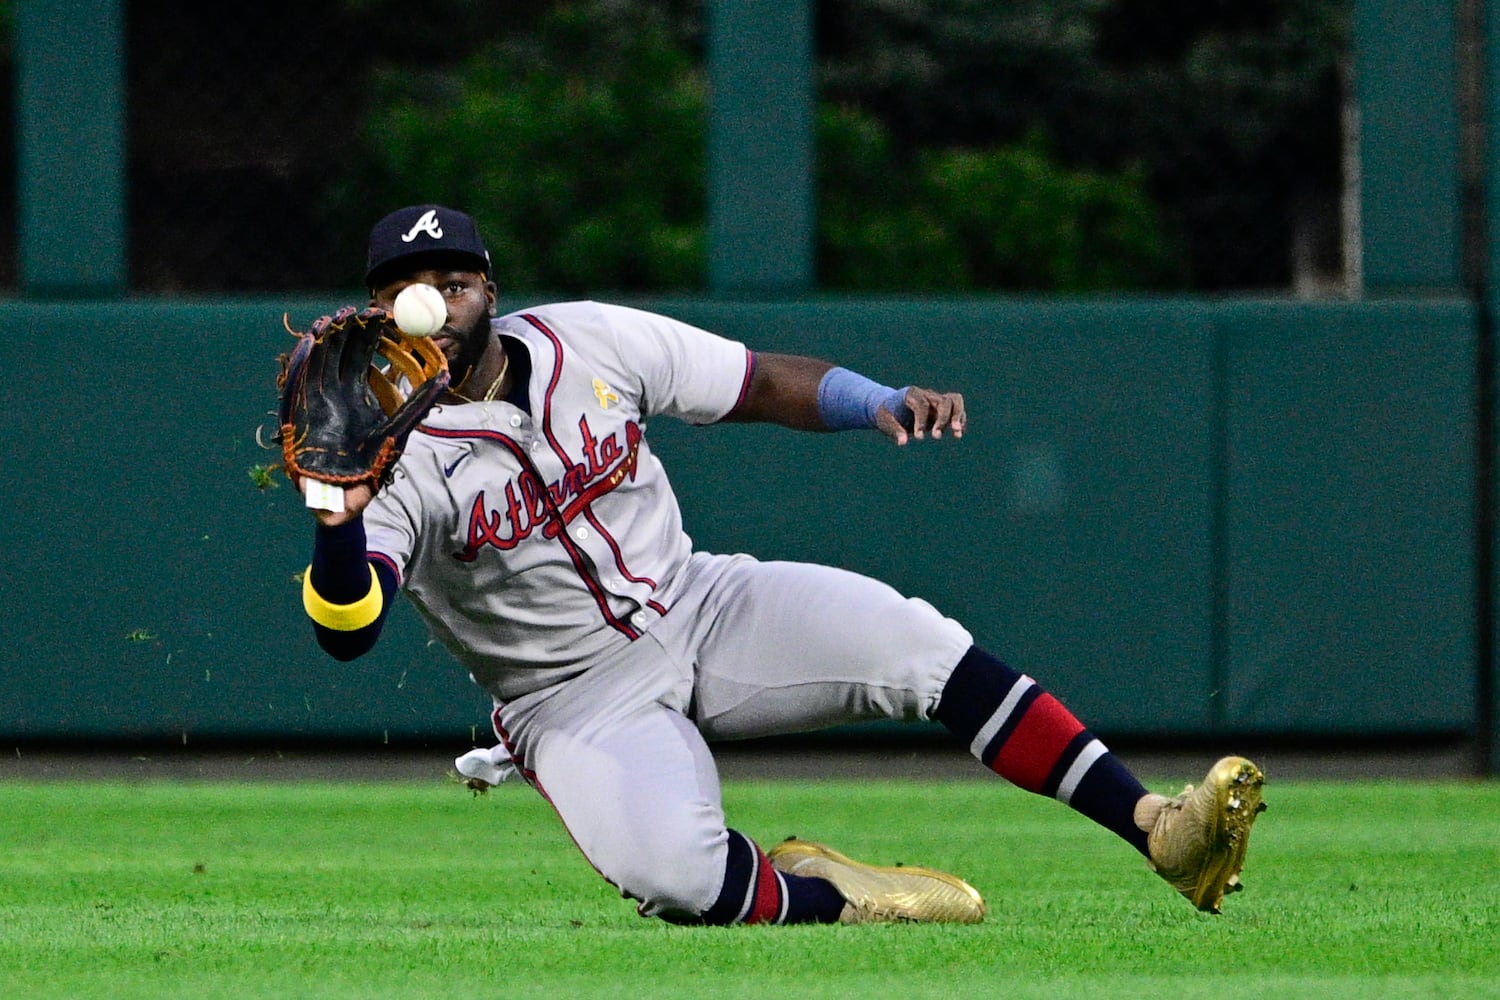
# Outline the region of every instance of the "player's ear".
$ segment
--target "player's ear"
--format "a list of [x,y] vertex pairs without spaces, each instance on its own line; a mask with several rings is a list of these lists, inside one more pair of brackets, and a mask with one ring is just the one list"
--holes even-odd
[[497,307],[498,289],[496,284],[493,280],[485,282],[485,292],[487,303],[488,314],[492,317],[497,316]]

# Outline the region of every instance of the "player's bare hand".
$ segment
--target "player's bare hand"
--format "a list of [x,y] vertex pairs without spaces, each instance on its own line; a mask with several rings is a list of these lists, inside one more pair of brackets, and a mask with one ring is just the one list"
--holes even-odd
[[914,386],[907,390],[905,401],[913,416],[909,430],[888,410],[883,407],[876,414],[876,426],[899,446],[907,444],[910,438],[923,439],[929,435],[934,438],[941,438],[945,430],[949,430],[954,438],[961,438],[965,427],[966,415],[963,397],[958,393],[945,393]]
[[346,523],[360,516],[373,499],[374,491],[370,485],[364,483],[343,489],[345,510],[337,512],[321,509],[312,509],[316,518],[324,527],[332,527]]

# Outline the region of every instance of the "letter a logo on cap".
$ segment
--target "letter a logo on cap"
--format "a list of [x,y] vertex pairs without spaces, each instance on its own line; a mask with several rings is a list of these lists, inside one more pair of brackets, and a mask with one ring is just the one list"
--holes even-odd
[[435,210],[430,209],[418,218],[409,231],[401,237],[402,242],[409,243],[414,241],[419,232],[426,232],[432,239],[441,240],[443,236],[443,231],[437,219]]

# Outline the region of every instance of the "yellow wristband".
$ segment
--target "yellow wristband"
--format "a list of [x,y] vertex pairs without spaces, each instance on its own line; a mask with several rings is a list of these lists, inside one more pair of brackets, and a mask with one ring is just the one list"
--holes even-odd
[[315,591],[311,581],[311,567],[303,574],[303,603],[306,613],[314,622],[337,631],[355,631],[371,624],[378,619],[383,608],[383,594],[373,564],[370,568],[371,585],[367,595],[352,603],[343,605],[332,604]]

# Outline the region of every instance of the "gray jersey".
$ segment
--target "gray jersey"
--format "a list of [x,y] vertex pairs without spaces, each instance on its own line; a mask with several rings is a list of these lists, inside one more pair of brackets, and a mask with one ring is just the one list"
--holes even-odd
[[696,424],[717,421],[735,407],[747,389],[752,358],[745,346],[664,316],[592,301],[536,307],[492,321],[511,352],[523,343],[531,361],[528,413],[505,401],[440,405],[411,436],[392,483],[377,496],[364,515],[369,551],[394,567],[403,589],[436,636],[487,691],[501,699],[514,698],[576,672],[576,665],[641,636],[672,605],[674,580],[692,552],[674,493],[643,435],[649,418],[664,413]]

